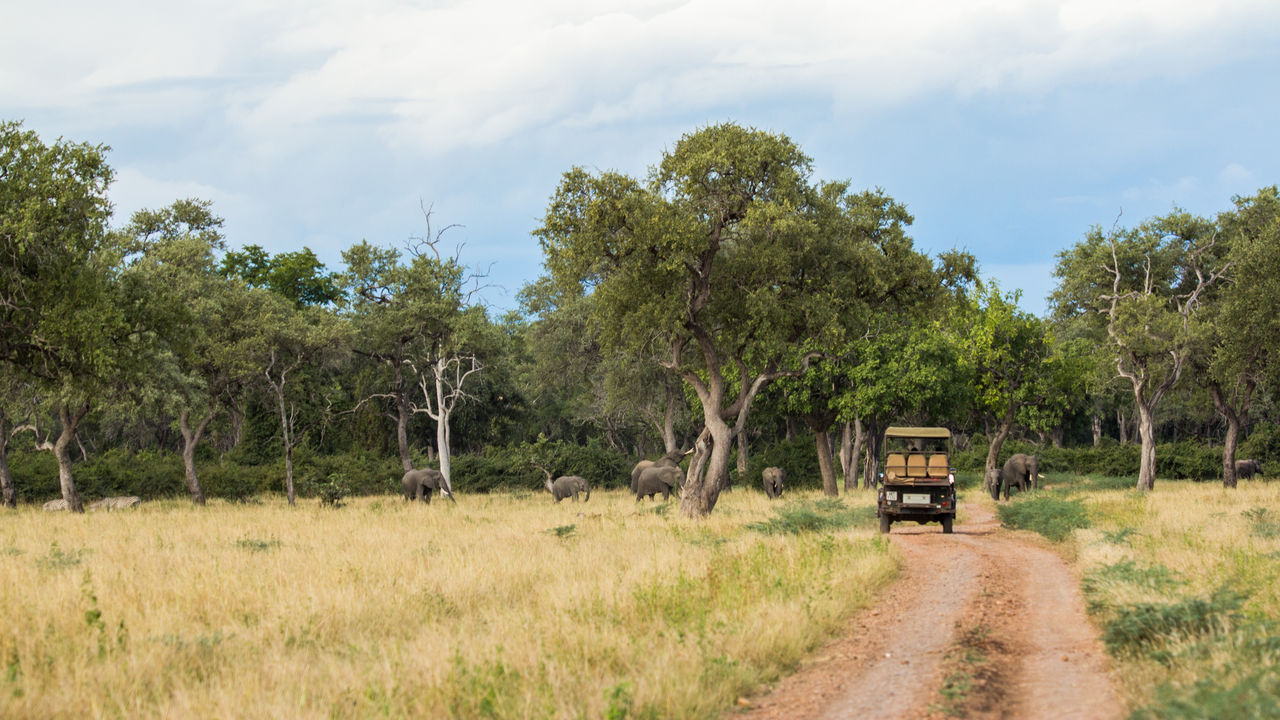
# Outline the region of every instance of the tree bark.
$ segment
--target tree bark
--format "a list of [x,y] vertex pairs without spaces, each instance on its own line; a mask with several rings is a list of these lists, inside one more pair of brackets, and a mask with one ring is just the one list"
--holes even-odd
[[820,472],[823,484],[824,494],[830,497],[838,497],[838,485],[835,477],[831,446],[831,440],[828,430],[814,430],[815,442],[818,456]]
[[862,447],[864,434],[860,418],[856,418],[853,423],[843,423],[841,438],[841,447],[839,456],[843,477],[844,489],[846,493],[858,488],[859,464],[859,458]]
[[745,479],[748,473],[749,457],[749,443],[746,431],[738,434],[736,439],[737,445],[737,454],[736,467],[738,476],[741,482],[745,483]]
[[1122,408],[1117,408],[1116,413],[1118,429],[1118,440],[1121,445],[1130,443],[1127,413]]
[[989,447],[984,469],[984,487],[989,494],[991,490],[992,481],[995,476],[992,471],[1000,467],[998,460],[1003,443],[1009,435],[1016,412],[1016,406],[1011,403],[1002,421],[990,438]]
[[10,469],[7,462],[7,448],[12,430],[8,416],[0,410],[0,491],[3,497],[3,507],[16,508],[16,489]]
[[695,454],[694,465],[700,467],[705,461],[705,471],[699,474],[689,473],[681,501],[681,511],[686,517],[697,518],[705,517],[712,511],[727,477],[733,438],[733,429],[714,410],[704,409],[705,431],[699,439],[699,447]]
[[184,409],[179,415],[179,425],[183,440],[182,456],[186,481],[193,503],[200,506],[206,506],[206,499],[197,476],[194,457],[196,448],[207,426],[214,415],[212,411],[208,413],[199,421],[193,430],[189,425],[189,411]]
[[1102,438],[1102,418],[1100,412],[1094,411],[1091,416],[1092,444],[1095,448],[1099,446]]
[[90,404],[86,399],[73,409],[64,403],[59,406],[59,413],[61,424],[61,431],[52,448],[59,470],[59,478],[62,495],[71,511],[81,513],[85,511],[80,497],[72,476],[72,465],[70,450],[79,425],[89,410]]
[[872,489],[876,487],[878,480],[878,460],[883,441],[883,435],[880,428],[882,424],[877,420],[869,420],[866,425],[865,435],[866,443],[866,454],[864,463],[863,482],[864,489]]
[[1228,401],[1217,382],[1209,382],[1209,388],[1216,410],[1227,421],[1227,428],[1224,440],[1223,453],[1223,487],[1233,489],[1237,487],[1237,479],[1235,471],[1236,452],[1242,423],[1242,418],[1246,416],[1251,403],[1252,395],[1257,385],[1251,378],[1245,380],[1243,388],[1234,396],[1237,401],[1235,405]]
[[664,454],[672,454],[678,451],[679,446],[675,431],[675,424],[678,411],[676,393],[668,388],[666,406],[660,431],[664,449]]
[[1141,445],[1140,454],[1140,466],[1137,489],[1141,491],[1149,491],[1154,488],[1156,460],[1156,448],[1154,426],[1154,408],[1146,403],[1139,401],[1135,403],[1138,412],[1139,432]]

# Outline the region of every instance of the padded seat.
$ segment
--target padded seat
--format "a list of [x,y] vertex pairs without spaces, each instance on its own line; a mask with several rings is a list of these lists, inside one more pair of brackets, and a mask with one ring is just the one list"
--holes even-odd
[[928,475],[931,477],[947,477],[949,473],[949,465],[947,453],[936,453],[928,457]]
[[907,461],[903,454],[889,454],[886,459],[885,472],[887,478],[904,477],[907,475]]
[[912,454],[907,457],[907,476],[915,478],[922,478],[928,476],[926,457],[922,454]]

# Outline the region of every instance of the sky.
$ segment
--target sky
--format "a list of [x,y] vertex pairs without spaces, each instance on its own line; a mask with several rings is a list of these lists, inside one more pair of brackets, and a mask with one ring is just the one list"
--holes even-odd
[[193,0],[50,0],[7,4],[0,17],[0,120],[19,120],[44,138],[108,145],[117,178],[110,191],[120,226],[136,211],[191,197],[212,201],[232,249],[255,243],[274,253],[310,248],[332,269],[341,269],[341,251],[361,240],[397,249],[426,232],[423,208],[430,208],[433,229],[456,225],[444,234],[444,249],[485,275],[484,299],[495,313],[517,308],[519,288],[542,273],[542,253],[533,235],[563,172],[577,166],[644,176],[683,135],[725,120],[789,136],[814,160],[815,179],[851,181],[854,188],[880,188],[910,209],[917,248],[932,255],[955,247],[975,254],[983,272],[1035,314],[1045,314],[1056,256],[1095,227],[1130,226],[1178,208],[1209,217],[1232,207],[1231,199],[1280,182],[1280,4],[1272,0],[899,0],[875,3],[831,0],[456,0]]

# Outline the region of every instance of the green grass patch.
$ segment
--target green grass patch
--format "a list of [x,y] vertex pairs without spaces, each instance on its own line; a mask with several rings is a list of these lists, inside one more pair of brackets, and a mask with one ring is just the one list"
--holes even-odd
[[1091,526],[1087,511],[1082,502],[1077,500],[1066,500],[1046,494],[1034,492],[997,508],[1002,525],[1009,528],[1031,530],[1055,542],[1060,542],[1068,538],[1073,530]]
[[875,520],[875,509],[871,507],[848,508],[838,498],[823,498],[813,501],[804,501],[789,503],[774,510],[775,516],[765,521],[746,524],[748,529],[767,534],[798,534],[812,532],[827,532],[865,524],[869,527]]
[[1227,632],[1237,619],[1245,598],[1232,590],[1223,587],[1208,598],[1188,598],[1172,603],[1139,603],[1117,608],[1112,619],[1108,622],[1102,639],[1111,654],[1145,654],[1161,662],[1169,662],[1170,656],[1165,649],[1175,642],[1184,643],[1214,633]]

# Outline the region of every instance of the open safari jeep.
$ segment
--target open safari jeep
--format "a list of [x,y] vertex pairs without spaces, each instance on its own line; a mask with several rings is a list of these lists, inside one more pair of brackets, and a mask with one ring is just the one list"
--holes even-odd
[[940,522],[944,533],[951,533],[956,512],[956,499],[954,471],[950,466],[950,430],[938,427],[889,427],[885,432],[882,447],[883,467],[879,480],[877,511],[881,533],[888,533],[892,522],[910,520],[922,524],[935,521]]

